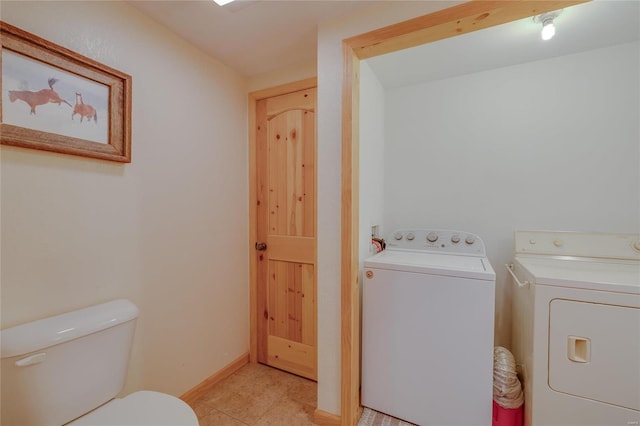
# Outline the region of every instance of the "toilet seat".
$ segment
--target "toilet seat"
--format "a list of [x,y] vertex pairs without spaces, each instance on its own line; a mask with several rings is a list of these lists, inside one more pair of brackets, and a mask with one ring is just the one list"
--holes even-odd
[[192,409],[183,401],[175,397],[162,393],[150,391],[137,391],[121,399],[116,398],[98,408],[70,423],[66,426],[198,426],[199,424],[196,416]]

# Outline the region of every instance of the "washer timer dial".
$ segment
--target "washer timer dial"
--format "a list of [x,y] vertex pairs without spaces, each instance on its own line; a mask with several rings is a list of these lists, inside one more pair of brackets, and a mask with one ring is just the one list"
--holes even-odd
[[427,240],[428,241],[433,243],[434,242],[438,240],[438,236],[435,232],[432,232],[428,233],[426,238]]

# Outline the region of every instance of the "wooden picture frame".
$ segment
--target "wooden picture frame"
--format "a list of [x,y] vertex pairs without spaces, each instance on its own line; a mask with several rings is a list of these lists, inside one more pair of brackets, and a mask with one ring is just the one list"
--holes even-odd
[[0,22],[2,78],[1,82],[0,139],[1,144],[94,158],[125,163],[131,162],[131,76],[104,65],[4,22]]

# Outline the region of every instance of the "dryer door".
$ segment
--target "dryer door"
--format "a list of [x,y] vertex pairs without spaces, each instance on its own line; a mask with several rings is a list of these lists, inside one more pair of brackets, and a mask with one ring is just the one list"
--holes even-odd
[[549,386],[556,391],[636,410],[640,410],[640,362],[640,309],[636,308],[558,299],[553,299],[550,304],[549,359]]

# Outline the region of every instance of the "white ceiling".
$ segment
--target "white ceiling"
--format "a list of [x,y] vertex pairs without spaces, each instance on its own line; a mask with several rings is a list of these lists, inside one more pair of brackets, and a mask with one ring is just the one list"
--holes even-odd
[[[380,5],[380,1],[358,0],[240,0],[222,7],[209,0],[129,0],[129,3],[212,56],[247,76],[251,76],[316,60],[317,47],[317,24]],[[477,72],[591,49],[640,39],[640,0],[596,0],[591,2],[565,9],[556,20],[557,34],[552,40],[543,42],[539,35],[541,27],[530,18],[367,60],[384,86],[393,87]]]
[[640,0],[597,0],[565,9],[555,21],[557,31],[555,37],[547,42],[540,39],[541,24],[534,23],[532,18],[525,19],[409,49],[366,60],[384,87],[396,87],[472,73],[614,45],[640,39]]
[[310,0],[291,0],[287,1],[267,0],[240,0],[224,6],[219,6],[211,0],[152,0],[129,0],[129,3],[212,56],[246,76],[250,76],[308,62],[315,61],[317,48],[317,24],[360,11],[380,3],[379,2],[362,0],[350,1]]

